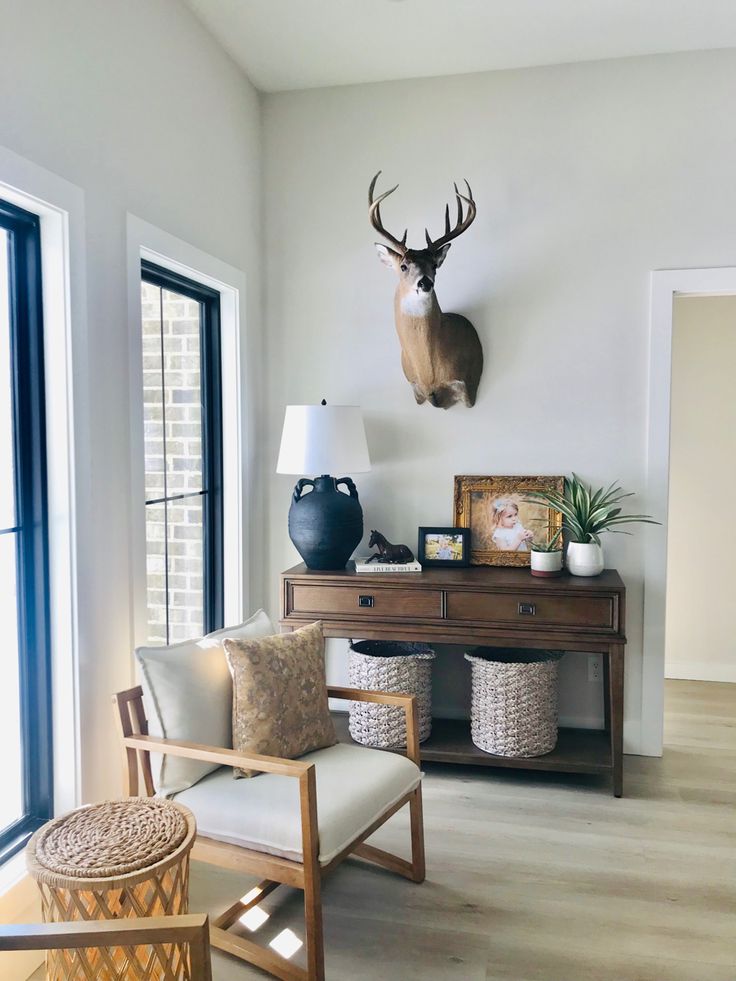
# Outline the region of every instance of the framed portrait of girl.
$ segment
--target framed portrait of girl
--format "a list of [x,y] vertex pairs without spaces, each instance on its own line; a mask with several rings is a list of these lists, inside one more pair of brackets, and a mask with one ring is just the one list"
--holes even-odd
[[510,566],[529,566],[532,543],[547,543],[561,527],[562,519],[560,514],[542,503],[529,499],[530,493],[538,491],[564,491],[564,477],[558,476],[484,476],[461,475],[454,478],[454,520],[456,526],[471,529],[470,561],[472,565]]

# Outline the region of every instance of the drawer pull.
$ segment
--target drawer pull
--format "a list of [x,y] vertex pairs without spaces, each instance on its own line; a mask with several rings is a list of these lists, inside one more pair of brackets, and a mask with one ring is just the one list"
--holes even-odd
[[364,608],[372,608],[374,605],[374,597],[371,595],[359,595],[358,602],[359,607]]
[[536,613],[536,606],[532,603],[528,603],[520,602],[518,605],[518,611],[519,615],[523,615],[534,616]]

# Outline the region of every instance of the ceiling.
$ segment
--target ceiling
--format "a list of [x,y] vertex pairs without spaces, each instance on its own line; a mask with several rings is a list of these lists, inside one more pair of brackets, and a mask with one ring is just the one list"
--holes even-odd
[[260,89],[267,92],[544,65],[678,51],[736,47],[736,3],[732,0],[183,0]]

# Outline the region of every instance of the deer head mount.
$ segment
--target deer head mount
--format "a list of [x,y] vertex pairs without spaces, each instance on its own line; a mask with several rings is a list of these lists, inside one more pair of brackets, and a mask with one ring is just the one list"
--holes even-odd
[[395,270],[399,278],[394,301],[395,321],[401,347],[402,369],[413,390],[418,405],[428,401],[436,407],[447,408],[459,401],[470,407],[474,405],[483,365],[483,351],[473,324],[460,314],[442,313],[434,291],[436,273],[444,261],[452,241],[469,228],[476,216],[476,207],[469,184],[465,181],[467,194],[462,194],[454,184],[458,217],[451,228],[449,206],[445,206],[445,232],[434,241],[425,228],[426,248],[410,249],[407,245],[407,229],[400,240],[383,227],[380,210],[382,202],[397,189],[398,185],[374,198],[379,171],[372,180],[369,189],[369,216],[372,226],[390,244],[376,243],[378,254],[384,264]]

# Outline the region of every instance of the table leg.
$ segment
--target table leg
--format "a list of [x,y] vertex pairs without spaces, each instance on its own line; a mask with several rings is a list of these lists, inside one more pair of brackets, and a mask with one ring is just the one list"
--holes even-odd
[[604,728],[610,737],[611,728],[610,707],[610,653],[602,657],[603,681],[603,699],[604,721]]
[[609,648],[608,663],[608,714],[610,721],[610,736],[613,771],[613,792],[615,797],[620,798],[623,793],[623,740],[624,694],[624,647],[617,645]]

